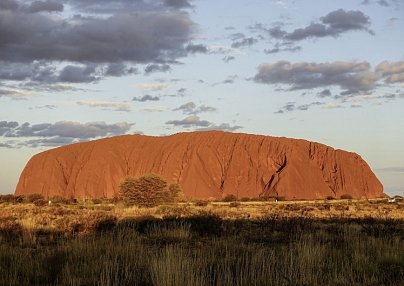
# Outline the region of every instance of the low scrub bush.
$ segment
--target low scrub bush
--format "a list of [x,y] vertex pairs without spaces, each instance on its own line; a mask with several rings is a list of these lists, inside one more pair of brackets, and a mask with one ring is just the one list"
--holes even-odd
[[25,197],[25,202],[30,203],[32,203],[38,200],[44,200],[44,196],[43,195],[34,193],[35,194],[30,194]]
[[95,231],[98,232],[104,232],[113,230],[116,227],[117,223],[117,218],[115,217],[107,217],[102,219],[101,219],[98,221],[96,223],[94,227]]
[[350,195],[348,194],[344,194],[340,196],[340,199],[349,199],[349,200],[354,198]]
[[237,197],[236,196],[232,194],[230,194],[226,195],[225,197],[223,197],[222,201],[225,202],[232,202],[237,201]]
[[197,201],[196,202],[195,200],[194,205],[199,207],[203,207],[208,205],[208,201],[203,200],[199,200]]
[[207,213],[208,214],[203,214],[189,217],[182,219],[186,222],[190,224],[190,228],[191,232],[195,233],[199,236],[220,236],[222,233],[222,223],[223,221],[219,216]]
[[59,196],[54,196],[49,198],[52,204],[73,204],[77,203],[77,200],[72,198],[70,198],[70,199]]
[[38,199],[34,201],[33,200],[33,204],[36,206],[40,207],[48,205],[48,201],[44,199]]
[[0,203],[20,203],[24,201],[24,198],[21,196],[17,196],[10,194],[6,194],[8,195],[0,195]]

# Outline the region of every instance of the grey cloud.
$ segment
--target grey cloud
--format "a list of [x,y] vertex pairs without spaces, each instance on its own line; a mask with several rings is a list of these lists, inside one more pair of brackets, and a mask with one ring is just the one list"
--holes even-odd
[[235,60],[235,57],[233,56],[225,56],[222,60],[227,63],[233,60]]
[[208,52],[208,48],[205,45],[201,44],[190,44],[186,46],[186,51],[191,54],[199,53],[203,53],[204,54]]
[[133,97],[132,101],[144,102],[149,101],[158,101],[161,99],[157,96],[153,96],[146,94],[148,95],[145,95],[141,97]]
[[7,10],[16,11],[19,6],[18,2],[14,0],[4,0],[0,1],[0,10]]
[[278,113],[281,114],[287,112],[291,112],[291,111],[295,110],[296,106],[296,103],[294,102],[288,102],[277,111],[274,113]]
[[205,105],[202,105],[198,107],[194,110],[194,113],[198,114],[199,113],[209,112],[213,112],[217,111],[217,109],[213,107]]
[[329,89],[325,89],[323,90],[317,94],[317,96],[322,98],[326,97],[330,97],[332,95],[330,90]]
[[88,89],[78,88],[68,83],[53,83],[33,82],[28,82],[21,85],[27,92],[34,92],[32,91],[39,92],[56,92],[77,91],[83,91],[81,92],[89,91]]
[[146,0],[116,0],[112,1],[108,0],[65,0],[70,4],[74,10],[84,11],[92,13],[105,13],[105,14],[121,12],[131,12],[165,10],[168,8],[173,9],[179,9],[192,7],[191,2],[193,1],[181,0],[152,0],[154,1]]
[[365,0],[360,3],[363,5],[369,5],[375,3],[379,5],[384,7],[388,7],[390,6],[392,1],[383,0],[373,1],[367,0]]
[[361,30],[373,33],[369,29],[370,24],[370,20],[368,16],[364,14],[360,11],[347,11],[340,9],[335,11],[331,12],[321,19],[322,23],[329,25],[328,29],[330,33],[336,36],[343,32],[352,31],[357,31]]
[[231,47],[234,48],[248,47],[253,45],[258,42],[258,40],[252,37],[248,37],[250,38],[244,38],[240,40],[236,41],[232,43]]
[[108,63],[126,61],[134,63],[143,63],[159,61],[170,61],[186,54],[182,47],[192,36],[195,25],[187,14],[174,11],[164,12],[153,11],[133,13],[116,13],[109,17],[93,16],[89,17],[77,16],[70,18],[64,18],[60,16],[51,18],[41,13],[33,13],[29,14],[18,10],[11,13],[0,9],[0,60],[7,61],[30,62],[35,60]]
[[[36,106],[33,108],[38,109],[47,109],[51,110],[56,109],[56,105],[51,105],[47,104],[49,105]],[[31,108],[29,109],[34,109],[32,108]]]
[[77,83],[85,83],[92,82],[98,80],[98,79],[95,75],[95,67],[94,65],[84,66],[75,66],[69,65],[65,67],[64,67],[60,74],[58,79],[62,82]]
[[171,97],[184,97],[186,94],[187,89],[185,88],[179,88],[176,93],[168,94],[164,95],[166,96]]
[[231,78],[231,77],[226,79],[221,83],[226,84],[233,84],[234,83],[234,79],[236,78]]
[[314,37],[323,37],[327,36],[332,35],[327,29],[325,25],[316,23],[313,23],[308,26],[304,28],[301,28],[297,29],[290,33],[287,33],[282,37],[288,40],[295,41],[299,41],[307,38]]
[[105,76],[112,76],[119,77],[125,75],[131,74],[135,74],[137,73],[137,69],[133,67],[127,67],[125,64],[121,63],[117,62],[119,63],[111,63],[106,67]]
[[29,80],[40,81],[51,81],[54,79],[56,70],[54,67],[44,62],[35,61],[32,63],[27,65],[26,63],[12,63],[0,61],[0,79],[6,80],[19,81]]
[[14,62],[10,62],[0,61],[0,79],[11,81],[22,81],[33,86],[36,83],[41,83],[42,87],[46,84],[54,84],[60,82],[78,83],[87,82],[91,82],[99,80],[106,76],[119,76],[132,74],[137,72],[136,68],[129,67],[122,63],[111,63],[107,65],[95,64],[91,63],[86,65],[73,65],[69,64],[61,67],[52,64],[45,61],[35,61],[30,64]]
[[306,104],[300,105],[296,105],[296,103],[294,102],[289,102],[287,103],[275,112],[276,113],[281,114],[294,111],[296,110],[305,111],[309,110],[311,107],[316,106],[323,106],[327,105],[323,102],[320,102],[317,101]]
[[104,122],[92,122],[83,124],[78,122],[64,121],[53,123],[45,123],[32,125],[29,123],[22,124],[10,129],[6,132],[2,134],[2,136],[9,137],[46,137],[51,138],[58,137],[62,138],[89,139],[99,137],[111,136],[124,134],[129,131],[129,130],[133,124],[124,122],[113,124],[107,124]]
[[396,62],[391,63],[387,61],[383,61],[383,62],[378,65],[377,64],[376,70],[381,76],[385,78],[386,82],[391,83],[400,83],[404,82],[404,61]]
[[309,109],[310,107],[310,105],[308,104],[303,104],[305,105],[301,105],[296,108],[299,110],[304,110],[304,111]]
[[369,17],[364,14],[360,11],[346,11],[341,9],[330,12],[330,13],[320,19],[321,23],[316,23],[314,22],[303,28],[296,29],[291,32],[284,31],[280,26],[276,26],[268,30],[270,36],[279,39],[290,41],[299,41],[310,38],[319,38],[331,36],[333,37],[337,37],[346,32],[353,31],[366,31],[372,34],[374,33],[369,29],[370,23]]
[[244,39],[245,37],[246,36],[242,33],[234,33],[230,35],[229,36],[232,41],[241,40],[239,39]]
[[217,111],[217,109],[213,107],[205,105],[202,105],[198,106],[193,102],[189,102],[182,105],[177,108],[173,109],[175,111],[181,111],[185,114],[188,114],[193,115],[206,112],[213,112]]
[[170,65],[166,64],[150,64],[146,66],[144,70],[146,75],[154,72],[166,72],[171,70],[171,69]]
[[187,8],[192,6],[188,0],[164,0],[164,4],[169,7],[173,7],[178,9],[181,8]]
[[[80,142],[80,140],[78,140],[74,138],[68,137],[63,137],[57,136],[52,138],[48,138],[32,139],[24,141],[17,145],[22,146],[34,148],[42,146],[45,147],[53,147],[65,145]],[[83,140],[81,141],[86,141],[87,140]]]
[[212,123],[208,121],[204,120],[201,120],[200,117],[199,117],[195,115],[191,115],[181,120],[171,120],[166,122],[166,124],[177,126],[188,127],[207,127],[212,125]]
[[0,142],[0,148],[7,148],[12,149],[16,147],[12,144],[5,142],[7,143]]
[[281,26],[276,26],[269,29],[268,30],[269,35],[274,38],[280,39],[284,37],[287,33],[286,31],[282,30]]
[[186,103],[182,105],[177,108],[173,109],[175,111],[182,111],[183,113],[187,113],[189,114],[193,112],[196,107],[196,104],[193,102],[190,102]]
[[185,88],[180,88],[176,91],[180,94],[183,95],[186,93],[187,89]]
[[295,63],[291,63],[287,61],[280,61],[273,64],[263,64],[258,67],[258,71],[253,80],[258,83],[273,84],[282,84],[289,85],[291,89],[308,89],[321,87],[336,86],[349,91],[369,90],[375,87],[376,82],[379,78],[378,75],[371,71],[369,62],[345,62],[319,63],[309,63],[305,62]]
[[54,1],[48,0],[46,1],[33,1],[30,6],[29,9],[29,10],[31,13],[35,13],[45,11],[50,12],[54,11],[58,12],[62,12],[64,9],[63,3],[62,5],[61,3]]
[[296,52],[301,50],[302,48],[299,46],[295,46],[294,43],[290,42],[277,42],[272,49],[266,49],[265,48],[264,53],[268,54],[272,54],[282,52]]
[[0,136],[2,136],[7,133],[13,130],[19,126],[18,122],[13,121],[7,122],[9,121],[0,121]]
[[214,86],[221,84],[233,84],[238,77],[238,75],[230,75],[232,76],[228,76],[227,78],[220,82],[214,83],[211,85]]
[[242,128],[244,127],[237,125],[231,126],[231,125],[227,123],[223,123],[219,125],[212,125],[208,127],[203,128],[199,128],[198,130],[203,131],[216,130],[223,131],[227,131],[231,132]]
[[378,4],[382,6],[386,7],[390,6],[388,2],[385,0],[381,0],[377,1]]

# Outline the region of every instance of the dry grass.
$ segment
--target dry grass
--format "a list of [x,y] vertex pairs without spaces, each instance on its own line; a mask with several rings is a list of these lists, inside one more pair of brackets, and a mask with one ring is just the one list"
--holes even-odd
[[404,256],[403,252],[404,232],[403,202],[389,203],[385,200],[363,201],[338,201],[284,202],[210,202],[206,205],[192,202],[158,206],[153,208],[126,207],[122,204],[97,203],[55,204],[43,206],[32,203],[0,203],[0,285],[216,285],[319,285],[384,285],[389,286],[404,285]]
[[218,216],[223,219],[257,219],[267,217],[273,217],[288,218],[299,217],[325,219],[342,218],[353,218],[397,219],[404,220],[404,202],[389,203],[384,199],[377,200],[343,200],[321,201],[298,201],[276,202],[210,202],[206,205],[202,205],[191,202],[156,206],[152,208],[127,207],[120,203],[113,204],[105,203],[97,204],[80,202],[76,204],[54,204],[42,206],[31,203],[1,203],[0,222],[0,229],[9,228],[13,225],[18,225],[28,230],[40,229],[73,233],[91,231],[99,221],[112,217],[120,220],[128,218],[152,216],[156,218],[171,217],[186,217],[208,213]]

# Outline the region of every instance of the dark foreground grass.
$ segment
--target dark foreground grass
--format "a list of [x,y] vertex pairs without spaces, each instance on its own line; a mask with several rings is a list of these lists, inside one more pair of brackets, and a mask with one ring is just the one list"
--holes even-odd
[[317,220],[305,218],[286,218],[269,217],[258,220],[224,220],[208,214],[186,218],[168,218],[160,220],[151,217],[120,220],[109,218],[99,222],[90,234],[76,236],[71,234],[41,231],[28,231],[15,226],[2,230],[0,248],[0,285],[193,285],[404,285],[404,222],[399,220],[348,219]]

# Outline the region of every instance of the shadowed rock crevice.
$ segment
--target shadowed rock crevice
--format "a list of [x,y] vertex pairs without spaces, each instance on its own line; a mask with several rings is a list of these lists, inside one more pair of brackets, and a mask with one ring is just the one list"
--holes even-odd
[[287,164],[287,160],[286,156],[284,156],[282,161],[280,164],[276,164],[277,169],[276,169],[275,173],[271,176],[269,180],[265,185],[262,193],[260,196],[262,197],[274,195],[275,196],[279,196],[279,194],[276,190],[276,186],[280,180],[280,176],[282,172],[285,168]]
[[21,175],[16,190],[16,195],[24,195],[32,193],[40,193],[46,196],[59,196],[81,198],[115,197],[118,193],[118,186],[127,175],[137,177],[150,173],[157,173],[170,182],[176,182],[180,184],[186,196],[199,199],[218,198],[231,194],[240,197],[279,196],[288,199],[312,199],[325,198],[329,196],[338,197],[344,194],[348,194],[355,198],[366,197],[370,198],[383,196],[383,187],[364,160],[357,154],[331,148],[322,144],[302,140],[216,131],[181,133],[165,137],[154,137],[139,135],[126,135],[64,146],[35,155],[27,164]]

